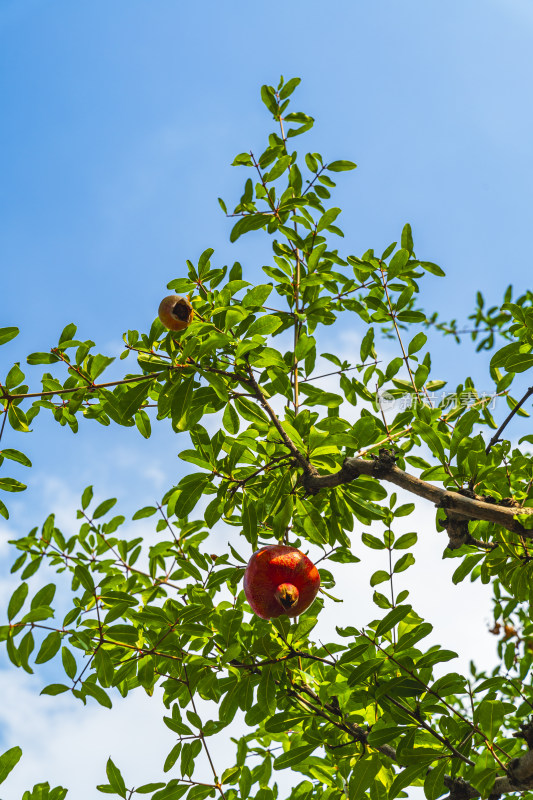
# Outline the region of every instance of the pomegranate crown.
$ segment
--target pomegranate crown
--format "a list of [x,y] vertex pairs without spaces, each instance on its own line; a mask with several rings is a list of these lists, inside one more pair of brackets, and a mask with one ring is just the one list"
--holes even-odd
[[299,597],[299,592],[296,586],[290,583],[282,583],[277,588],[274,594],[276,599],[286,611],[287,611],[294,607],[298,601]]

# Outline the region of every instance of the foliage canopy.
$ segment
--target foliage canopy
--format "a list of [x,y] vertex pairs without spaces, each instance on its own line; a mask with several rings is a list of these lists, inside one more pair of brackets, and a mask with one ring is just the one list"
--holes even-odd
[[[340,209],[330,204],[337,174],[354,169],[355,163],[292,151],[293,140],[313,127],[310,115],[287,110],[299,78],[261,88],[262,99],[276,126],[263,153],[241,152],[232,163],[247,170],[243,194],[231,214],[231,242],[254,230],[271,239],[273,253],[261,284],[250,283],[238,261],[230,269],[213,264],[210,248],[167,288],[191,297],[195,321],[180,334],[167,333],[157,318],[148,333],[128,330],[120,358],[136,361],[131,371],[112,381],[103,376],[113,359],[94,352],[94,342],[77,340],[75,324],[68,324],[52,349],[27,356],[29,365],[57,365],[42,375],[42,390],[30,391],[19,363],[12,366],[1,385],[3,445],[11,431],[27,432],[41,410],[76,432],[80,420],[130,427],[149,439],[154,422],[171,426],[188,472],[156,505],[141,508],[132,519],[153,518],[154,539],[120,537],[124,521],[111,498],[94,507],[92,486],[84,490],[79,508],[80,531],[67,539],[51,517],[12,544],[18,553],[12,571],[20,577],[0,633],[11,663],[27,671],[55,658],[60,679],[42,691],[50,696],[64,693],[111,708],[114,693],[162,691],[165,723],[177,739],[157,774],[146,764],[146,785],[133,787],[110,758],[100,792],[125,798],[275,800],[280,769],[296,773],[290,800],[393,799],[420,785],[427,798],[495,797],[519,791],[533,798],[533,749],[531,666],[533,655],[531,538],[533,534],[533,435],[513,444],[502,436],[533,392],[523,381],[533,364],[533,311],[530,291],[514,300],[509,288],[502,305],[487,309],[479,292],[469,333],[420,308],[419,287],[428,276],[443,277],[440,267],[415,255],[410,225],[379,257],[370,249],[360,257],[341,253]],[[396,521],[413,513],[415,502],[399,503],[395,486],[433,503],[447,558],[457,558],[454,584],[469,577],[492,585],[501,664],[492,674],[446,671],[456,654],[424,643],[432,628],[408,602],[409,592],[396,586],[416,558],[417,533],[395,534]],[[293,622],[284,616],[269,622],[251,614],[241,587],[244,565],[261,543],[286,542],[310,553],[320,569],[323,589],[309,610]],[[376,617],[337,631],[331,642],[316,642],[313,631],[324,604],[336,602],[328,561],[356,570],[352,539],[383,553],[386,566],[371,576]],[[445,365],[433,368],[427,345],[430,329],[460,340],[469,334],[480,351],[493,351],[488,377],[493,392],[479,392],[470,377],[448,392]],[[322,349],[322,342],[343,313],[365,332],[353,363]],[[240,713],[245,718],[232,765],[219,765],[211,743]],[[70,607],[62,620],[54,610],[55,585],[38,583],[42,565],[54,568]],[[24,799],[61,800],[67,789],[39,784]],[[0,451],[0,463],[32,466],[25,453],[10,447]],[[22,755],[17,746],[0,756],[0,783]],[[227,552],[212,555],[213,534],[221,525],[229,540]],[[505,398],[510,410],[504,419],[494,419],[492,398]],[[0,489],[11,493],[26,489],[17,479],[1,476]],[[382,351],[384,340],[394,341],[398,355],[387,361]],[[0,345],[17,336],[17,328],[2,328]],[[336,389],[323,389],[324,361]],[[210,774],[194,765],[203,750]],[[8,519],[8,507],[0,499],[0,513]]]

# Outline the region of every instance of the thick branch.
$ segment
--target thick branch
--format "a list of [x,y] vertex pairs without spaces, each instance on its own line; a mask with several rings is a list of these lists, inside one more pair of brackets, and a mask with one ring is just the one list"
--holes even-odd
[[353,481],[360,475],[366,475],[388,481],[409,492],[433,502],[436,506],[468,520],[482,520],[496,524],[512,532],[519,533],[528,538],[533,538],[533,530],[528,530],[514,518],[517,513],[530,514],[533,510],[528,508],[505,507],[496,503],[489,503],[477,497],[473,498],[435,485],[422,480],[396,467],[392,458],[385,459],[380,455],[379,459],[367,460],[359,458],[346,458],[339,472],[328,475],[303,475],[302,482],[304,487],[308,492],[316,493],[324,488],[333,488]]
[[511,761],[508,767],[508,776],[502,777],[496,779],[492,791],[492,795],[499,795],[511,792],[522,791],[533,788],[533,751],[529,750],[522,756]]

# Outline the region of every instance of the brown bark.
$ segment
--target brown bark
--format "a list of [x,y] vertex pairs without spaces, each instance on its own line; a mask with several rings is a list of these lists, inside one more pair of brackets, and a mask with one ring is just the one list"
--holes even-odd
[[341,469],[336,473],[325,475],[304,474],[302,481],[304,488],[309,492],[314,494],[325,488],[333,488],[351,482],[361,475],[365,475],[389,482],[409,492],[432,502],[438,507],[446,510],[448,517],[452,516],[456,519],[487,521],[529,538],[533,538],[533,530],[526,529],[515,517],[517,513],[526,514],[533,514],[533,509],[510,507],[495,502],[491,503],[477,496],[472,497],[431,484],[398,468],[394,463],[394,456],[388,451],[381,450],[379,457],[372,460],[357,458],[346,458]]

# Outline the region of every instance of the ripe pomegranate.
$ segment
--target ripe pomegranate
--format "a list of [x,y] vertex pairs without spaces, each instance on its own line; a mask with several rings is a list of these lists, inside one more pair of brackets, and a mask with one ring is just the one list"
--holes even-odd
[[181,331],[188,327],[192,321],[193,317],[193,309],[188,299],[177,295],[171,295],[164,298],[161,302],[158,311],[158,315],[161,321],[166,328],[173,331]]
[[265,620],[285,615],[292,617],[299,615],[311,605],[320,587],[320,576],[318,570],[306,555],[296,548],[284,545],[271,545],[263,547],[252,555],[244,573],[244,593],[254,613]]

